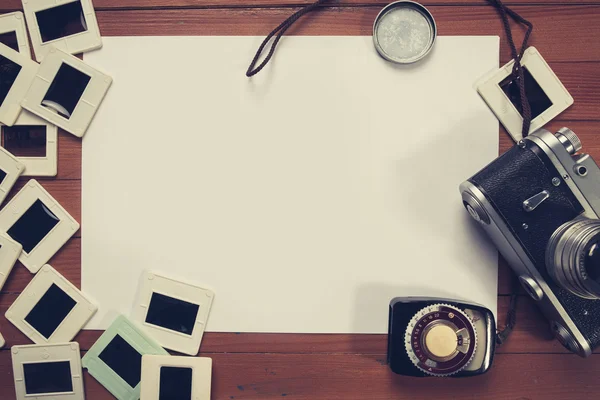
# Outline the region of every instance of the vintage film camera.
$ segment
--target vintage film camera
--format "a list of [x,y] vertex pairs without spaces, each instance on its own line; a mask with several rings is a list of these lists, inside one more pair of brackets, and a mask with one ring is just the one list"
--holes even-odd
[[492,363],[495,347],[496,330],[494,317],[491,311],[479,305],[435,298],[413,297],[401,297],[391,300],[389,313],[388,346],[387,360],[392,371],[398,374],[417,377],[432,376],[443,376],[464,377],[482,374],[488,371]]
[[589,356],[600,341],[600,237],[600,169],[588,154],[578,153],[582,146],[577,136],[566,127],[553,134],[542,128],[527,137],[460,186],[463,202],[471,216],[478,221],[516,273],[527,292],[539,305],[546,316],[557,339],[569,350],[583,357]]

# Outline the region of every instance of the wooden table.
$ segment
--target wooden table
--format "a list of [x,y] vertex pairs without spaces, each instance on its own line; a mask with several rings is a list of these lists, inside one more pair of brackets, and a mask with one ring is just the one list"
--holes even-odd
[[[409,399],[432,398],[515,399],[583,399],[597,397],[600,390],[600,356],[598,352],[585,360],[569,353],[550,336],[547,323],[526,295],[522,294],[518,314],[518,325],[507,343],[498,349],[492,370],[486,375],[468,379],[411,379],[393,375],[385,363],[386,335],[329,335],[208,333],[204,338],[200,354],[214,359],[212,399]],[[535,28],[531,44],[538,48],[574,97],[576,104],[549,125],[552,130],[567,125],[578,133],[588,153],[600,160],[600,83],[600,0],[553,1],[541,0],[507,0],[507,4],[534,23]],[[308,0],[94,0],[103,36],[132,35],[264,35]],[[440,35],[501,35],[501,61],[506,63],[510,58],[500,21],[494,9],[481,0],[425,0],[437,22]],[[373,19],[386,3],[373,0],[339,0],[305,18],[288,32],[292,35],[371,35]],[[59,139],[59,169],[57,179],[42,179],[42,184],[77,220],[81,221],[81,140],[61,131]],[[31,275],[22,265],[17,265],[0,294],[0,329],[7,341],[7,347],[0,351],[0,400],[15,398],[9,346],[31,342],[4,318],[4,313],[31,279]],[[79,232],[51,261],[52,265],[74,283],[80,286],[81,238]],[[498,303],[501,326],[508,306],[511,271],[501,261]],[[113,398],[101,385],[85,373],[87,399],[108,399]],[[84,353],[94,342],[101,332],[85,331],[76,337]],[[0,13],[22,9],[20,0],[1,0]],[[507,134],[500,132],[501,152],[505,151],[511,144]],[[17,190],[25,184],[22,178]]]

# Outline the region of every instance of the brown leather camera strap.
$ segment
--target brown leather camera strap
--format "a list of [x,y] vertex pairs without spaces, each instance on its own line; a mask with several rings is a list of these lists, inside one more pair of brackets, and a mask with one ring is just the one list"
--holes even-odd
[[511,295],[509,307],[506,317],[505,323],[505,327],[501,330],[497,330],[496,342],[497,346],[502,345],[507,339],[513,330],[516,324],[516,314],[519,296],[520,283],[516,275],[513,272],[513,277],[511,286]]
[[[520,101],[523,119],[522,136],[526,137],[529,133],[532,118],[531,109],[526,93],[523,68],[521,64],[521,60],[526,49],[530,37],[533,30],[533,24],[519,15],[519,14],[507,7],[499,0],[486,0],[497,9],[503,22],[504,27],[514,62],[512,74],[513,78],[517,80],[519,88]],[[521,49],[517,51],[509,22],[509,17],[519,24],[525,25],[527,27]]]
[[[246,77],[252,77],[263,69],[271,59],[281,38],[290,27],[300,18],[304,15],[314,10],[323,3],[327,2],[329,0],[318,0],[313,3],[301,9],[286,19],[281,24],[268,34],[258,49],[246,73]],[[275,35],[275,37],[268,53],[264,60],[257,66],[255,66],[268,43]]]

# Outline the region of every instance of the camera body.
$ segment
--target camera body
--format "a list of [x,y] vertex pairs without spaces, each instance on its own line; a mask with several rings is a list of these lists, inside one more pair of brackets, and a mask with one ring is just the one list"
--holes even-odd
[[397,297],[390,302],[389,317],[387,361],[392,371],[398,374],[417,377],[438,376],[464,377],[482,374],[488,371],[492,363],[495,347],[496,328],[494,316],[490,310],[479,305],[438,298],[412,297]]
[[514,271],[529,295],[535,300],[551,323],[551,327],[558,340],[569,350],[583,357],[588,357],[600,342],[600,268],[600,230],[600,170],[590,155],[579,153],[581,143],[575,134],[566,127],[554,134],[542,129],[530,135],[460,186],[463,202],[469,213],[485,230]]

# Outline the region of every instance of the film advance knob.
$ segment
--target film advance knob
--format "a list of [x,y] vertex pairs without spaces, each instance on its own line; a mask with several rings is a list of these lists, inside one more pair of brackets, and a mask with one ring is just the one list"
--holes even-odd
[[568,128],[562,127],[555,135],[557,138],[565,148],[569,154],[573,155],[582,149],[582,145],[580,140],[574,132]]

